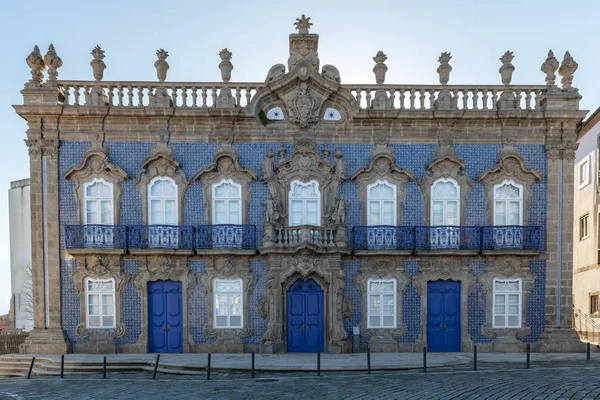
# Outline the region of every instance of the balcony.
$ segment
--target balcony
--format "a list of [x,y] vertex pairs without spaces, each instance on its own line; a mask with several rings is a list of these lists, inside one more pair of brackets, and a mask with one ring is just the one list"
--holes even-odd
[[307,225],[288,227],[282,227],[270,225],[265,225],[265,238],[263,242],[263,246],[269,253],[270,249],[275,249],[293,252],[304,247],[311,247],[318,251],[327,251],[327,249],[342,248],[347,248],[347,239],[344,228],[330,227],[324,227]]
[[192,250],[194,247],[194,228],[190,226],[160,225],[138,225],[136,226],[128,226],[128,249],[183,249]]
[[256,227],[253,225],[203,225],[196,227],[196,249],[200,250],[217,249],[244,249],[242,250],[256,249]]
[[353,248],[356,250],[405,250],[412,251],[414,247],[414,231],[413,227],[405,226],[357,226],[353,228]]
[[427,251],[436,250],[453,250],[476,251],[480,251],[480,237],[481,227],[451,226],[419,226],[415,228],[415,251],[423,250]]
[[482,228],[482,250],[530,250],[537,251],[541,249],[541,232],[539,227],[521,226],[488,226]]
[[97,225],[70,225],[65,227],[65,247],[69,249],[120,249],[125,250],[127,247],[127,226]]

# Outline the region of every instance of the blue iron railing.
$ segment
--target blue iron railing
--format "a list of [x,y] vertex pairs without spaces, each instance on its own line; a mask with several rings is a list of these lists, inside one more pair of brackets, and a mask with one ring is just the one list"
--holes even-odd
[[419,226],[415,228],[415,250],[445,250],[449,249],[472,250],[480,250],[480,237],[481,227],[451,226]]
[[413,227],[407,226],[355,226],[353,229],[353,248],[359,250],[385,249],[406,250],[412,250],[414,247],[414,242]]
[[221,248],[240,249],[256,249],[256,229],[255,225],[227,225],[221,224],[219,225],[202,225],[196,227],[196,248],[201,249],[217,249]]
[[194,228],[190,226],[162,225],[139,225],[137,226],[128,226],[128,249],[135,249],[160,248],[185,249],[193,249],[194,245]]
[[541,232],[539,227],[527,226],[487,226],[482,228],[482,250],[539,250],[541,247]]
[[120,225],[115,226],[109,225],[69,225],[65,227],[65,244],[66,248],[102,248],[127,249],[127,227]]

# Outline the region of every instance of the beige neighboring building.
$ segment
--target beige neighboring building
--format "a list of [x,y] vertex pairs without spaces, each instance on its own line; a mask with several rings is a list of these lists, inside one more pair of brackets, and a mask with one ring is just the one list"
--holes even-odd
[[574,217],[576,222],[574,226],[574,274],[573,279],[574,325],[583,340],[589,340],[597,344],[600,342],[600,311],[599,307],[600,289],[600,238],[599,181],[598,166],[600,142],[600,107],[580,126],[579,135],[579,147],[576,153],[575,168],[575,174]]

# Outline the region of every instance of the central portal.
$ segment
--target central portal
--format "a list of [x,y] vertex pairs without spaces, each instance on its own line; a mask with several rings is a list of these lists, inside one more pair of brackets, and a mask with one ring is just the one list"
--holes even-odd
[[287,352],[324,352],[324,341],[323,328],[324,324],[323,299],[323,290],[313,279],[306,281],[299,279],[287,290]]

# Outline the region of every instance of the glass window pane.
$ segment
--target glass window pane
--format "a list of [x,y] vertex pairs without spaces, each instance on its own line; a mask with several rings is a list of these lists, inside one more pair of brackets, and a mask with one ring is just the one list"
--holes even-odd
[[432,204],[432,212],[431,225],[434,226],[444,225],[443,214],[443,201],[434,201]]
[[394,316],[384,316],[383,319],[383,326],[386,327],[395,327],[394,324]]
[[240,222],[239,201],[237,200],[230,200],[229,203],[229,217],[227,223],[232,224],[240,224]]
[[230,319],[230,327],[236,327],[241,328],[241,316],[231,316]]
[[382,224],[380,222],[380,202],[378,201],[371,201],[369,204],[369,217],[370,225],[374,226]]
[[446,215],[447,213],[445,224],[450,225],[458,225],[458,203],[455,201],[447,201],[446,204],[447,209],[446,211]]
[[150,224],[164,224],[162,210],[162,205],[160,200],[151,200],[150,205]]
[[227,315],[228,310],[227,295],[225,294],[219,294],[216,296],[215,303],[215,314],[218,315]]
[[520,204],[519,202],[511,201],[510,203],[509,201],[508,212],[508,218],[509,216],[508,224],[511,225],[520,225]]
[[511,327],[519,327],[520,325],[520,319],[518,315],[509,315],[508,320],[508,326]]
[[373,327],[380,327],[380,317],[378,316],[371,316],[369,319],[370,326]]
[[393,201],[387,201],[383,202],[383,225],[395,225],[396,223],[395,219],[394,218],[394,207],[395,205]]
[[242,310],[241,307],[241,296],[239,295],[230,295],[229,299],[230,303],[230,306],[229,315],[241,315]]
[[114,317],[111,315],[109,316],[103,316],[102,319],[102,326],[105,327],[111,327],[114,325],[113,320]]
[[370,315],[375,315],[379,316],[381,313],[381,297],[378,295],[371,295],[369,299],[369,307]]
[[177,223],[177,217],[175,200],[165,200],[165,224],[173,225]]
[[501,226],[506,225],[506,202],[502,201],[496,201],[495,204],[495,217],[496,225],[497,225]]
[[519,314],[519,295],[517,294],[509,294],[508,297],[508,314],[512,315]]
[[505,297],[504,295],[496,294],[495,297],[495,308],[494,313],[496,314],[500,314],[504,315],[505,313]]
[[101,319],[100,316],[90,316],[89,319],[89,326],[92,327],[100,327],[100,323]]
[[498,315],[494,317],[494,322],[496,327],[504,327],[505,325],[505,319],[504,315]]
[[99,223],[98,218],[97,205],[97,201],[95,200],[90,200],[86,201],[86,220],[87,224],[97,224]]
[[227,323],[228,317],[226,316],[217,316],[216,319],[216,327],[227,327]]
[[395,308],[394,295],[384,295],[383,298],[383,315],[389,316],[391,315],[395,315]]
[[215,283],[215,291],[218,292],[223,292],[226,290],[227,284],[225,281],[220,280],[216,280]]

